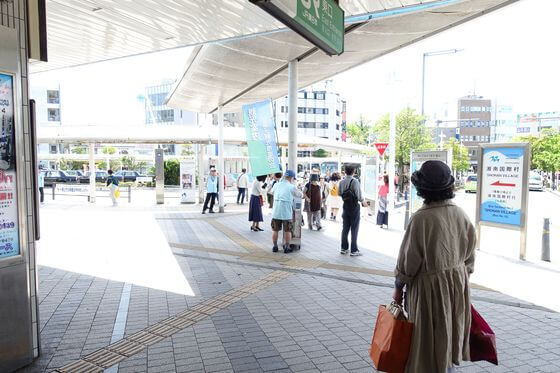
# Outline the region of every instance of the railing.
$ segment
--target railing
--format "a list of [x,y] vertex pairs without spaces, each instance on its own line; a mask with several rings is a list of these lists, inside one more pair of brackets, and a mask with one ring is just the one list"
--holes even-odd
[[[51,187],[52,200],[55,200],[56,196],[86,197],[88,202],[90,201],[89,184],[65,184],[67,183],[59,184],[53,183]],[[131,203],[132,189],[130,185],[118,189],[121,191],[121,197],[126,197],[128,202]],[[105,187],[96,186],[96,192],[105,192],[104,194],[100,194],[96,193],[96,198],[110,198],[109,194],[109,188]]]

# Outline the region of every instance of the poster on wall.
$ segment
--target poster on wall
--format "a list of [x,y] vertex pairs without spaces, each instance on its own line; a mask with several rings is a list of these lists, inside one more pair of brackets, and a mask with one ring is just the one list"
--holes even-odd
[[181,203],[196,203],[196,189],[195,166],[195,161],[190,159],[188,160],[182,160],[180,163],[180,199]]
[[[442,150],[439,151],[412,152],[411,155],[410,171],[410,175],[421,168],[422,164],[426,161],[431,160],[437,160],[441,161],[445,163],[452,169],[452,153],[447,150]],[[417,195],[416,187],[410,182],[410,213],[414,213],[421,207],[423,203],[423,199]]]
[[252,176],[257,176],[271,174],[281,171],[278,155],[278,151],[275,125],[273,119],[271,104],[270,100],[263,101],[248,105],[243,105],[243,118],[246,131],[246,139],[248,146],[249,158]]
[[521,227],[522,225],[522,204],[524,196],[524,191],[527,187],[524,181],[524,167],[525,147],[492,147],[483,149],[482,159],[480,196],[479,209],[479,221]]
[[0,259],[20,255],[17,198],[14,135],[14,107],[13,76],[0,73]]

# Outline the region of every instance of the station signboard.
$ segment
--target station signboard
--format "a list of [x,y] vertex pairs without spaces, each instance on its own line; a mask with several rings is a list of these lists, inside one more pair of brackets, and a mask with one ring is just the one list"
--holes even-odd
[[477,190],[477,231],[480,239],[480,226],[484,225],[521,231],[520,258],[525,260],[526,231],[528,192],[528,178],[530,163],[530,145],[526,143],[508,144],[485,144],[480,146]]
[[[429,160],[437,160],[441,161],[445,163],[452,169],[452,154],[451,150],[442,150],[440,151],[431,151],[413,152],[411,153],[410,170],[410,175],[416,171],[420,169],[423,163]],[[416,212],[423,204],[423,199],[417,195],[416,187],[411,183],[410,188],[409,205],[410,213]]]
[[275,18],[319,48],[329,55],[339,55],[343,53],[344,49],[344,12],[336,0],[250,0],[251,2],[260,7]]

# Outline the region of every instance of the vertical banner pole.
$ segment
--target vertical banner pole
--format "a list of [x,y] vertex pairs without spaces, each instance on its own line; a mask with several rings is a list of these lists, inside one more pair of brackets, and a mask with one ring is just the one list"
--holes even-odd
[[297,127],[298,129],[297,116],[298,111],[297,102],[297,95],[298,73],[297,67],[298,61],[296,60],[289,61],[288,70],[288,80],[289,78],[288,86],[288,127],[289,131],[288,148],[288,169],[297,172]]
[[95,146],[92,142],[89,145],[89,156],[90,184],[90,196],[89,200],[91,203],[95,203],[95,198],[96,198],[95,194],[96,190],[95,191],[96,175],[94,152]]
[[221,104],[218,108],[218,172],[219,176],[218,181],[219,212],[223,214],[225,205],[224,200],[224,187],[225,189],[224,180],[224,132],[223,134],[224,128],[223,106]]
[[396,147],[396,111],[392,110],[390,117],[390,124],[389,147],[390,151],[389,156],[389,168],[388,172],[389,180],[389,187],[388,210],[394,210],[395,200],[395,187],[394,183],[395,177],[395,169]]

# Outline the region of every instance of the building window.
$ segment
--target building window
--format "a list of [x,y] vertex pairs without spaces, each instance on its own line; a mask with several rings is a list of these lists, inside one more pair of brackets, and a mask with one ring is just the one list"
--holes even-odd
[[338,110],[336,110],[336,116],[340,116],[340,111]]
[[298,107],[298,113],[305,113],[305,108],[303,107]]
[[58,104],[60,103],[59,96],[59,91],[55,90],[47,90],[47,103],[52,104]]
[[307,114],[311,114],[315,113],[315,112],[314,108],[312,108],[308,107],[307,109],[306,107],[306,112]]
[[320,124],[320,128],[323,129],[328,129],[328,123],[326,122],[324,122]]
[[152,123],[173,122],[174,120],[174,110],[172,109],[168,109],[166,110],[160,110],[154,111],[151,113],[153,114],[148,116],[148,123]]
[[56,154],[57,152],[57,145],[50,145],[50,153],[52,154]]
[[323,92],[314,92],[314,98],[318,100],[324,100],[325,98],[325,93]]
[[336,130],[339,130],[340,129],[340,125],[338,124],[336,124]]
[[48,121],[54,121],[59,122],[60,120],[60,109],[58,108],[48,108]]
[[167,95],[167,93],[157,93],[155,94],[149,94],[148,97],[149,97],[150,103],[153,106],[160,106],[164,105],[164,102]]

